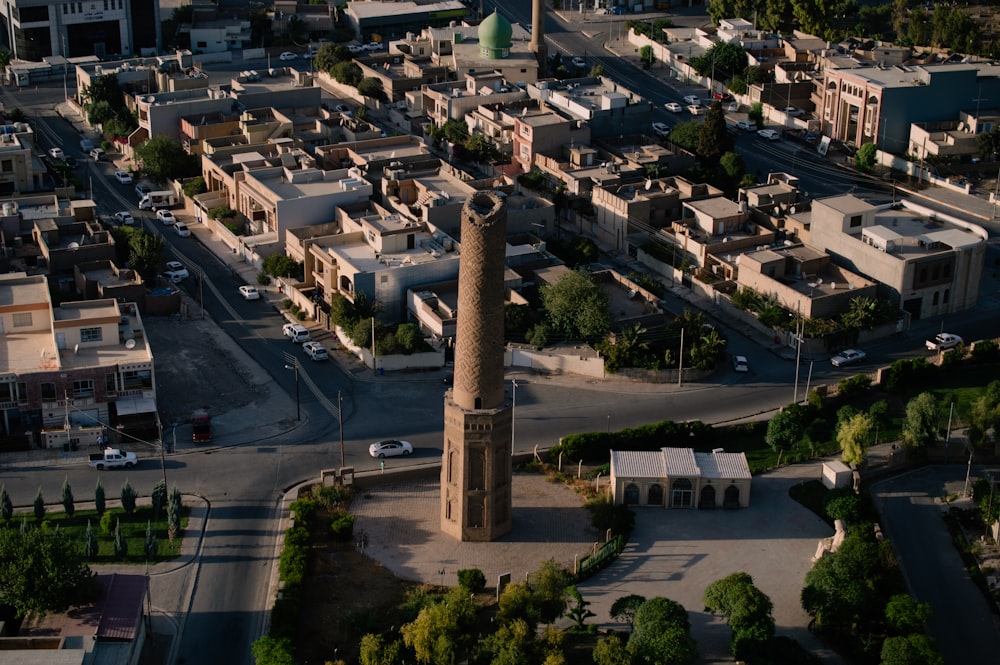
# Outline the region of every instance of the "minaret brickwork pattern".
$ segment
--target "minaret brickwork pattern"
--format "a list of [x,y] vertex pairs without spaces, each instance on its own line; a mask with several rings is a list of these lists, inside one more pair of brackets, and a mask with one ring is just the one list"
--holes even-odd
[[544,23],[545,17],[545,0],[532,0],[532,32],[530,44],[531,51],[536,54],[536,58],[539,66],[538,77],[540,79],[544,77],[547,70],[547,47],[545,41]]
[[444,455],[441,474],[441,527],[444,532],[462,541],[491,541],[507,533],[511,527],[512,498],[511,489],[511,456],[512,410],[505,402],[504,383],[504,275],[506,236],[506,203],[496,192],[477,192],[462,209],[455,365],[453,388],[445,395],[444,418]]

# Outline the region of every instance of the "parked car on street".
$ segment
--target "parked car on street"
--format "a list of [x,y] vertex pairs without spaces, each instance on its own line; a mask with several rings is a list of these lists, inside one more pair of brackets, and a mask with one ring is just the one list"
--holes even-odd
[[749,372],[749,365],[748,361],[746,357],[741,355],[735,355],[732,359],[733,369],[737,372],[744,373]]
[[363,47],[366,51],[373,52],[381,50],[384,48],[383,44],[379,42],[375,41],[370,41]]
[[176,218],[171,211],[162,209],[156,211],[156,217],[165,225],[171,225],[176,222]]
[[239,291],[242,296],[246,300],[256,300],[260,299],[260,293],[256,286],[248,285],[244,285],[239,287]]
[[135,187],[135,191],[140,200],[144,197],[151,192],[151,188],[147,185],[142,183],[138,183]]
[[581,69],[587,68],[587,61],[583,58],[578,56],[573,58],[571,62],[574,67]]
[[285,323],[282,328],[283,334],[287,336],[293,343],[302,343],[309,341],[310,335],[309,331],[302,324],[296,323]]
[[797,117],[801,116],[805,114],[804,110],[793,106],[788,106],[783,109],[785,114],[791,117]]
[[370,445],[369,450],[370,455],[375,458],[381,458],[395,456],[405,456],[410,455],[413,451],[412,444],[406,441],[389,439],[377,442]]
[[296,60],[298,56],[294,52],[282,52],[279,56],[279,60],[284,61],[291,61]]
[[679,113],[683,111],[682,105],[676,102],[669,102],[665,104],[665,109],[670,112],[675,113]]
[[336,105],[333,110],[339,113],[350,118],[353,114],[352,110],[345,104],[340,103]]
[[851,364],[861,362],[866,356],[865,352],[855,349],[847,349],[831,358],[831,364],[837,367],[845,366]]
[[61,160],[65,157],[64,151],[58,147],[53,147],[48,150],[48,154],[52,159]]
[[303,343],[303,349],[308,356],[315,362],[326,360],[329,358],[328,352],[324,346],[318,342],[312,341]]
[[135,223],[134,217],[128,212],[118,212],[114,214],[115,220],[120,224],[130,226],[134,225]]
[[739,130],[746,131],[757,131],[757,127],[756,122],[749,120],[741,120],[736,123]]
[[185,223],[181,222],[176,222],[173,227],[175,231],[179,237],[187,237],[191,236],[191,232]]
[[121,184],[128,185],[133,183],[133,179],[131,175],[127,172],[120,170],[116,170],[114,174],[115,179]]
[[71,169],[77,169],[78,163],[74,157],[69,156],[64,159],[65,166]]
[[165,264],[166,270],[170,272],[174,272],[182,275],[182,278],[187,278],[189,275],[188,271],[182,263],[178,261],[167,261]]
[[683,97],[684,104],[693,105],[700,105],[702,100],[696,95],[688,95]]
[[959,336],[955,334],[942,332],[938,334],[931,340],[926,340],[925,345],[928,350],[937,352],[953,348],[963,344],[963,339]]
[[761,129],[757,131],[757,135],[764,139],[772,141],[776,141],[780,139],[778,132],[772,129]]
[[138,462],[137,455],[133,452],[128,452],[115,448],[107,447],[101,453],[90,454],[88,462],[90,466],[100,470],[107,468],[123,468],[130,469],[136,466]]
[[655,134],[660,137],[667,137],[670,131],[670,127],[664,123],[656,122],[652,122],[652,128]]
[[688,112],[692,115],[697,116],[708,113],[709,108],[703,106],[691,104],[686,107]]

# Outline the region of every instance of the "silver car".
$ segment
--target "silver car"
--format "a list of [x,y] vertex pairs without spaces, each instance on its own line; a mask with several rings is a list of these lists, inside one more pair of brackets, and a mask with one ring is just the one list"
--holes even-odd
[[831,358],[831,364],[837,367],[844,366],[862,361],[866,356],[865,352],[855,349],[847,349]]

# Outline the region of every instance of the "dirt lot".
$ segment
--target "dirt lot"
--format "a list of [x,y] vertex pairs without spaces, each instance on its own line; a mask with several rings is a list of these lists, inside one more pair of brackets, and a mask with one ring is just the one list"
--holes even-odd
[[[214,417],[238,408],[266,401],[270,379],[258,365],[250,359],[210,317],[202,318],[144,317],[143,321],[154,354],[159,409],[162,421],[166,423],[189,421],[193,411],[207,407]],[[198,317],[198,307],[185,297],[188,312]]]

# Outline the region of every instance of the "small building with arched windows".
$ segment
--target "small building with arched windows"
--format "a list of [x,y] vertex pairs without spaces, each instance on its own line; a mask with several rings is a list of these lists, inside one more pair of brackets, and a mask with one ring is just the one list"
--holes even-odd
[[720,450],[709,453],[698,453],[689,448],[664,448],[657,451],[611,451],[611,487],[615,504],[709,509],[720,507],[733,509],[750,507],[751,474],[744,453],[727,453]]

